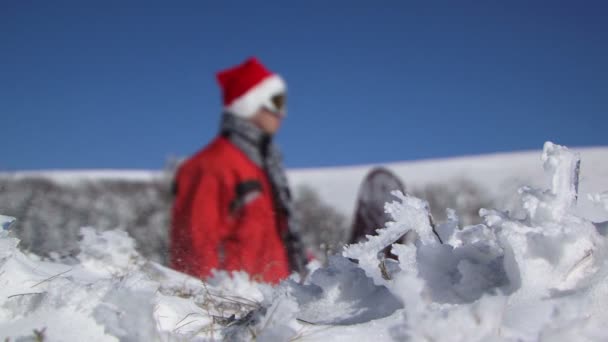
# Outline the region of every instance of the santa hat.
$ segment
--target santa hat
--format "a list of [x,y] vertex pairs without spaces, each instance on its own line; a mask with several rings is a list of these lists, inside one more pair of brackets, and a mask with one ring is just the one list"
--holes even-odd
[[217,73],[217,80],[223,92],[223,103],[225,111],[241,117],[247,118],[252,117],[262,106],[269,106],[269,108],[274,108],[273,104],[271,100],[273,96],[286,92],[286,85],[283,79],[278,75],[273,73],[267,69],[255,58],[250,58],[241,64],[226,70]]

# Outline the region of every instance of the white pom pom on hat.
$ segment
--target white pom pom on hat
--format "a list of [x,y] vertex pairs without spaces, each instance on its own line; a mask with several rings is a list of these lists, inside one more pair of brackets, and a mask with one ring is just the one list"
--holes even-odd
[[271,105],[271,100],[273,96],[286,92],[286,84],[282,78],[277,74],[271,72],[254,57],[251,57],[241,64],[217,73],[217,80],[222,90],[224,110],[235,115],[246,118],[252,117],[260,108],[266,105]]

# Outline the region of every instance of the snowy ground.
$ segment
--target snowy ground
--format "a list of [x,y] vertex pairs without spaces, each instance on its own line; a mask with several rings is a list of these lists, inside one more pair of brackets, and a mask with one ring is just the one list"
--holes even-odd
[[[521,205],[518,211],[482,210],[483,225],[459,227],[457,213],[450,213],[449,220],[436,227],[444,244],[438,242],[431,230],[426,203],[419,199],[398,194],[386,208],[394,220],[366,242],[348,247],[324,266],[311,265],[311,275],[303,280],[295,276],[274,287],[253,282],[244,274],[227,275],[221,272],[205,283],[172,271],[142,258],[135,250],[134,241],[122,231],[97,232],[89,227],[81,231],[80,253],[70,260],[46,260],[20,251],[11,231],[12,218],[0,216],[0,340],[65,341],[177,341],[185,340],[336,341],[370,340],[379,341],[608,341],[608,331],[603,326],[608,317],[608,267],[606,231],[608,223],[589,221],[608,216],[608,188],[587,187],[577,199],[576,185],[577,153],[548,142],[537,165],[546,169],[547,191],[526,186],[517,193]],[[583,153],[581,183],[600,184],[606,180],[595,180],[593,163],[587,164]],[[402,245],[392,243],[410,230],[419,236],[415,244]],[[386,260],[377,253],[392,244],[399,261]],[[505,184],[494,184],[497,189]]]

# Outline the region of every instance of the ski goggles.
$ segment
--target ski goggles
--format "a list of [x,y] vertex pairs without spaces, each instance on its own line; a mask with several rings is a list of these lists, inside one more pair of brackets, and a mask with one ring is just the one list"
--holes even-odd
[[282,117],[286,115],[286,94],[282,93],[272,96],[265,104],[264,102],[263,108],[264,108],[275,115]]

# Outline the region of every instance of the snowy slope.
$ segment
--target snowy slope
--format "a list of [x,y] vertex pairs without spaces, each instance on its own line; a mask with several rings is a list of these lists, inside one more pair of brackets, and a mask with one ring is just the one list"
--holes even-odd
[[[511,196],[514,190],[523,185],[540,186],[548,186],[540,160],[539,151],[529,151],[438,159],[369,165],[300,169],[290,169],[287,173],[294,188],[305,184],[317,190],[323,200],[332,205],[345,214],[350,215],[354,207],[359,185],[369,170],[376,166],[386,167],[401,177],[408,189],[420,188],[432,183],[449,184],[463,180],[469,180],[481,187],[492,196],[498,198]],[[0,173],[0,178],[20,179],[38,177],[49,179],[61,184],[72,184],[83,182],[101,180],[121,180],[145,182],[162,178],[167,173],[147,170],[53,170],[51,171],[25,171],[6,173]],[[608,189],[608,147],[597,147],[593,148],[571,148],[583,158],[582,166],[581,193],[593,193],[597,189]]]
[[[549,184],[541,163],[539,151],[530,151],[430,160],[344,167],[289,170],[290,181],[294,187],[307,184],[313,186],[325,201],[335,206],[343,213],[353,213],[359,185],[369,170],[375,166],[383,166],[391,170],[402,179],[408,190],[422,187],[434,183],[449,185],[464,180],[468,180],[478,185],[501,204],[509,203],[519,186],[526,185],[546,188]],[[572,148],[582,157],[580,188],[581,194],[593,193],[603,189],[608,189],[608,147],[599,147],[595,148]],[[582,201],[581,206],[590,212],[589,205]]]

